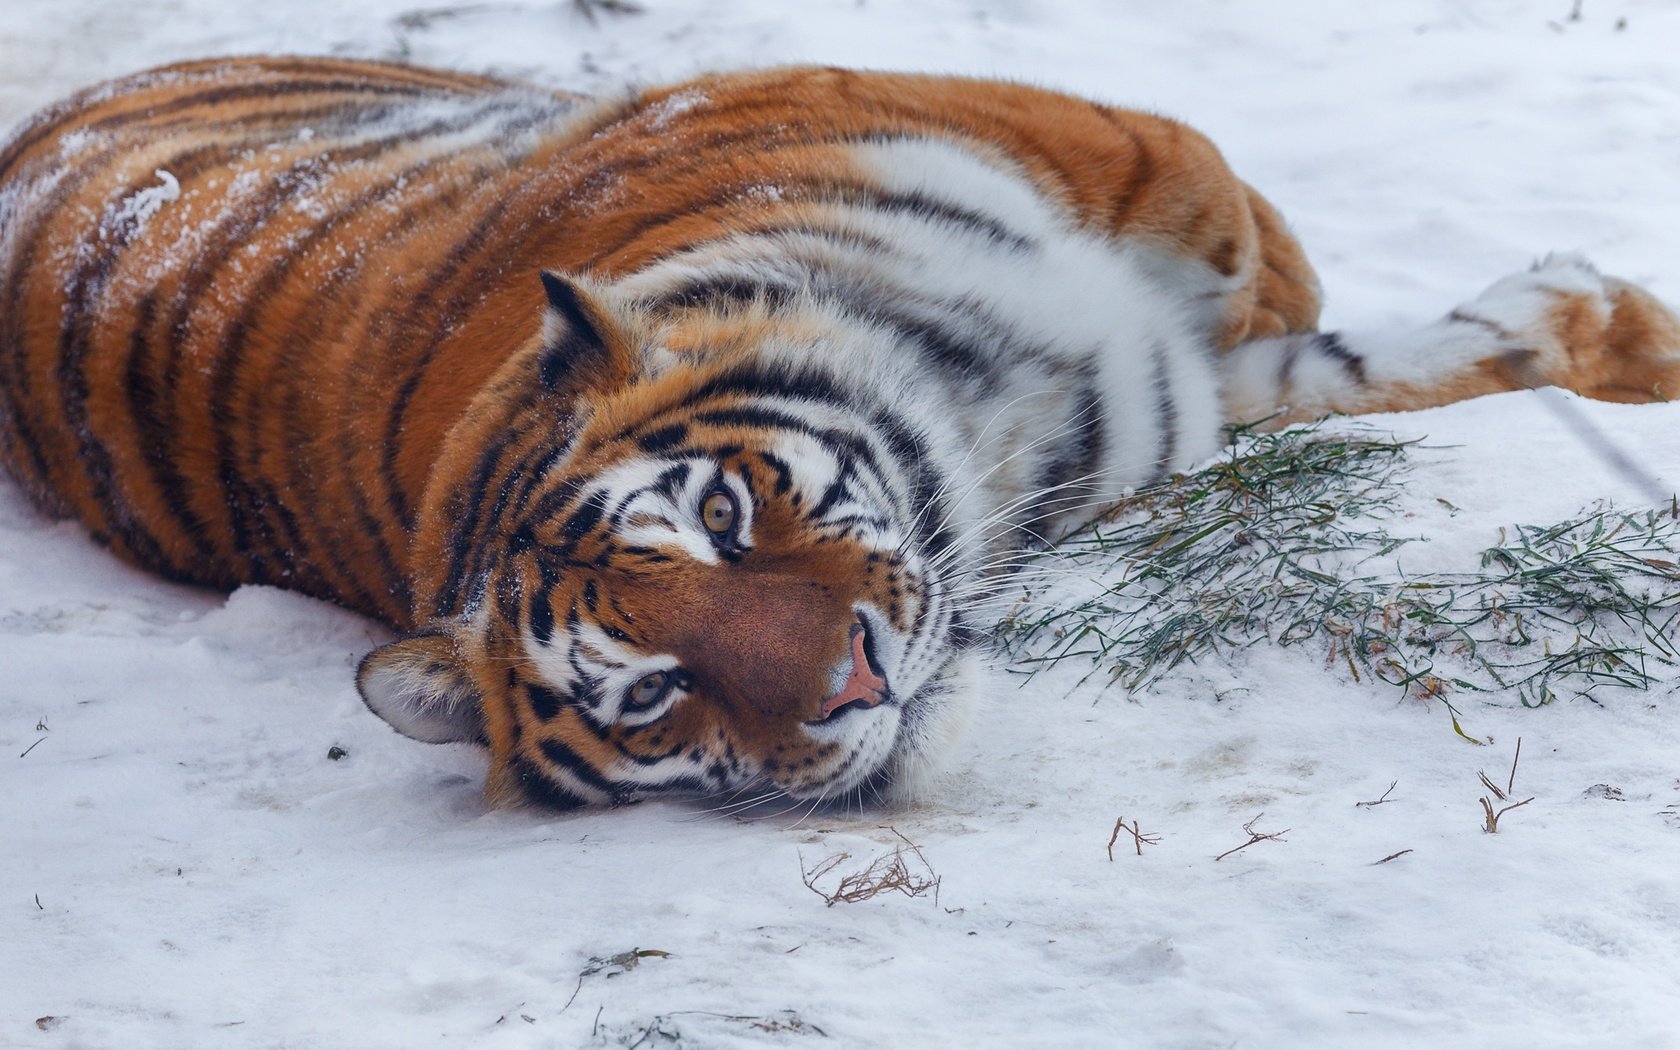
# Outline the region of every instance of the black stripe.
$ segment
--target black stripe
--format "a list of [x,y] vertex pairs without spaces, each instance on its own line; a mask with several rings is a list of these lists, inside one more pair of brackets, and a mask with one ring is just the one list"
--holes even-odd
[[784,460],[774,454],[767,451],[759,451],[759,458],[775,472],[774,492],[778,495],[782,495],[789,491],[792,485],[792,470],[790,465]]
[[[724,395],[765,395],[797,400],[809,400],[840,406],[846,405],[849,400],[847,393],[829,375],[813,370],[795,372],[779,370],[767,371],[736,369],[716,376],[691,393],[684,405],[692,405]],[[627,430],[620,437],[629,435]]]
[[[379,610],[383,605],[362,586],[349,566],[346,552],[331,533],[332,523],[324,522],[319,514],[308,514],[308,509],[322,505],[316,484],[317,478],[305,456],[281,457],[279,463],[293,501],[305,512],[311,531],[324,535],[322,541],[305,545],[300,540],[300,549],[307,549],[315,556],[314,564],[321,579],[320,589],[309,593],[360,609]],[[287,383],[284,395],[276,411],[285,422],[285,444],[291,449],[304,449],[315,439],[315,432],[306,422],[305,402],[315,394],[305,383]],[[301,520],[292,514],[287,504],[275,498],[274,507],[284,523],[289,517],[293,524],[281,526],[281,534],[301,533]],[[310,583],[306,575],[295,584],[301,589]],[[290,341],[300,341],[294,331],[288,333]],[[406,594],[407,582],[398,581]],[[283,359],[280,368],[290,371]]]
[[[339,223],[396,194],[407,179],[420,176],[436,162],[435,158],[410,166],[379,185],[343,203],[331,215],[313,221],[306,235],[272,262],[242,293],[246,306],[231,323],[221,342],[211,382],[210,403],[213,413],[225,417],[215,434],[218,477],[229,513],[236,550],[258,549],[277,552],[286,566],[293,569],[307,551],[278,542],[264,509],[285,505],[271,486],[262,485],[259,458],[262,451],[256,439],[262,416],[253,402],[260,402],[260,391],[253,391],[241,409],[232,404],[241,377],[248,337],[276,290],[313,248],[338,231]],[[315,289],[314,294],[324,300],[353,274],[352,266],[337,266],[326,288]],[[243,425],[247,448],[241,457],[233,426],[236,417]],[[261,573],[267,560],[259,555],[250,559],[255,570]]]
[[[514,501],[514,479],[521,479],[520,493],[528,491],[534,482],[529,477],[534,462],[547,462],[553,450],[539,444],[527,448],[495,476],[501,480],[495,487],[496,497],[482,517],[482,526],[475,537],[465,572],[465,578],[472,578],[486,572],[508,547],[499,547],[491,540],[498,536],[514,537],[522,549],[534,545],[535,539],[531,522],[504,524],[504,513]],[[522,435],[533,429],[522,425],[524,420],[516,418],[507,428],[509,435]]]
[[[181,419],[176,405],[177,389],[183,369],[182,349],[190,337],[190,323],[200,297],[216,287],[215,275],[233,256],[234,246],[254,233],[287,202],[290,193],[309,171],[319,170],[318,163],[304,160],[268,181],[262,194],[252,199],[244,210],[225,213],[180,281],[167,327],[169,334],[161,348],[164,365],[160,383],[153,391],[152,404],[161,403],[162,411],[152,411],[153,425],[147,429],[153,482],[165,495],[179,527],[203,559],[220,563],[244,557],[248,565],[260,571],[265,564],[246,557],[242,531],[234,532],[234,546],[224,551],[213,541],[210,523],[193,511],[191,481],[180,470],[181,457],[177,446]],[[228,421],[213,401],[209,406],[211,428],[218,446],[227,438]],[[139,367],[138,355],[157,356],[148,337],[131,344],[131,367]],[[205,154],[221,158],[237,147],[221,141],[203,149]],[[189,176],[174,164],[164,169]],[[226,503],[225,488],[220,494]]]
[[1120,232],[1129,219],[1132,209],[1142,198],[1144,189],[1155,184],[1157,175],[1155,159],[1136,130],[1128,126],[1120,115],[1102,105],[1093,103],[1094,108],[1119,136],[1127,140],[1133,149],[1133,162],[1127,173],[1127,179],[1114,190],[1109,202],[1107,219],[1111,232]]
[[583,502],[563,524],[561,530],[565,537],[574,543],[580,540],[598,525],[604,516],[607,498],[605,490],[598,490],[586,498]]
[[[100,327],[100,305],[108,280],[132,241],[143,232],[146,225],[137,214],[129,213],[116,222],[101,221],[97,233],[82,242],[96,241],[99,249],[83,256],[80,264],[66,277],[56,365],[54,374],[67,433],[78,449],[77,459],[91,490],[92,501],[99,507],[115,535],[127,532],[139,538],[139,531],[124,528],[138,517],[117,484],[114,459],[102,436],[96,433],[91,421],[89,399],[92,384],[84,366],[93,352]],[[214,149],[201,147],[173,157],[164,170],[191,173]],[[113,200],[113,205],[157,184],[157,176],[148,173],[138,182],[128,184]],[[108,207],[105,218],[112,216]]]
[[1102,479],[1091,476],[1097,472],[1105,442],[1104,402],[1097,387],[1095,364],[1087,364],[1081,371],[1081,383],[1074,392],[1073,404],[1074,412],[1068,421],[1074,429],[1047,460],[1036,482],[1043,495],[1023,520],[1028,521],[1057,514],[1056,507],[1069,507],[1070,490],[1077,486],[1081,491],[1095,491]]
[[[308,542],[294,509],[282,494],[277,478],[265,477],[260,469],[251,469],[233,484],[223,481],[233,500],[240,491],[248,502],[246,513],[254,517],[259,532],[280,551],[292,572],[287,585],[346,601],[354,593],[366,597],[370,609],[376,605],[353,573],[330,534],[317,543]],[[263,406],[281,417],[283,438],[289,450],[303,449],[314,435],[299,432],[305,415],[300,401],[290,395],[277,406],[271,396],[265,403],[256,392],[291,378],[299,367],[300,347],[311,346],[309,335],[292,329],[279,341],[280,350],[269,359],[267,382],[252,381],[244,414],[251,422],[249,433],[256,435]],[[307,251],[345,219],[400,192],[403,183],[423,174],[437,162],[432,157],[386,177],[383,183],[364,192],[323,221],[312,226],[303,244],[288,253],[258,281],[258,289],[273,290]],[[279,458],[292,499],[305,506],[315,504],[315,472],[307,468],[306,456],[294,454]],[[361,257],[334,265],[326,282],[311,292],[322,303],[335,299],[352,279],[362,274]],[[434,212],[453,205],[459,192],[442,192],[406,209],[403,224],[408,230]],[[234,325],[241,341],[268,297],[268,290],[247,296],[248,306]],[[235,357],[231,368],[218,367],[217,379],[232,389],[242,347],[231,336],[226,342],[222,358]],[[408,602],[406,577],[394,600],[406,610]],[[335,588],[315,562],[322,558],[339,584]],[[395,471],[389,458],[382,460],[381,469]],[[307,311],[300,321],[310,324]],[[388,442],[388,454],[396,442]]]
[[[182,278],[175,297],[164,375],[164,397],[173,401],[183,365],[181,351],[189,336],[191,319],[199,313],[199,301],[223,285],[218,277],[238,245],[260,234],[270,219],[294,198],[296,189],[329,170],[318,157],[305,157],[269,178],[261,193],[240,210],[226,214],[212,235],[214,242],[199,253],[192,268]],[[424,125],[333,150],[330,163],[336,166],[364,160],[423,138],[457,132],[512,103],[476,107]],[[279,580],[261,553],[249,542],[250,523],[237,493],[229,493],[224,477],[218,479],[235,545],[224,556],[244,560],[256,579]],[[360,485],[347,486],[358,528],[369,540],[385,581],[395,581],[402,589],[408,586],[378,521],[371,517]],[[228,405],[213,398],[209,408],[219,453],[225,447],[224,466],[232,463],[232,415]],[[175,418],[172,412],[159,433],[167,445],[159,461],[168,464],[177,463]],[[343,597],[373,597],[352,576],[342,576]],[[213,393],[224,370],[237,370],[238,361],[224,354],[217,358],[217,376],[212,379]],[[208,147],[228,157],[237,149],[227,142]],[[376,601],[362,607],[373,609],[389,608],[390,602]],[[406,597],[397,597],[396,604],[406,607]]]
[[794,291],[787,287],[740,275],[718,275],[690,279],[643,302],[643,306],[650,310],[681,308],[709,307],[725,304],[741,306],[755,302],[763,302],[772,306],[783,306],[795,296]]
[[1337,361],[1349,377],[1357,384],[1365,385],[1368,381],[1363,358],[1349,349],[1338,333],[1331,332],[1320,333],[1315,337],[1314,346],[1321,353]]
[[654,453],[669,451],[685,441],[688,433],[687,426],[682,423],[674,423],[642,435],[638,440],[639,445],[647,452]]
[[[130,415],[138,431],[137,448],[150,476],[156,477],[156,465],[150,462],[149,441],[154,423],[149,413],[143,416],[134,410],[135,405],[151,406],[157,395],[150,377],[140,365],[140,359],[145,354],[146,334],[154,319],[156,302],[154,293],[148,291],[137,304],[137,318],[130,334],[130,346],[125,367],[123,386],[130,409]],[[164,558],[161,538],[136,516],[133,526],[134,531],[145,533],[157,556],[155,560],[148,562],[156,571],[181,574],[171,559]],[[166,502],[173,504],[170,494],[164,493]]]
[[[314,92],[326,94],[341,93],[352,96],[379,95],[435,95],[441,92],[374,84],[366,79],[313,81],[292,79],[233,85],[221,84],[196,93],[156,103],[143,110],[125,110],[77,127],[77,131],[102,132],[141,122],[147,131],[155,131],[160,117],[196,107],[211,107],[246,98],[276,99]],[[0,156],[0,182],[7,180],[14,166],[34,145],[85,115],[88,109],[145,89],[151,74],[143,73],[130,78],[91,88],[49,110],[38,124],[28,126],[9,142]],[[292,114],[284,110],[267,110],[241,113],[231,121],[214,123],[208,126],[250,126],[265,117],[290,118]],[[203,130],[208,124],[200,116],[190,125]]]
[[531,597],[527,617],[527,623],[535,640],[542,645],[548,645],[553,635],[552,587],[547,584],[537,587]]
[[[653,766],[678,756],[690,746],[686,740],[680,740],[659,751],[644,755],[629,750],[621,744],[617,746],[618,753],[631,762],[641,766]],[[666,792],[686,790],[702,790],[707,786],[695,777],[688,776],[673,778],[652,786],[651,790]],[[624,730],[631,739],[638,735],[659,727],[659,721]]]
[[433,616],[443,617],[453,612],[467,571],[468,561],[473,557],[480,542],[477,532],[480,514],[485,506],[485,494],[493,479],[499,475],[500,460],[517,435],[505,430],[497,434],[479,457],[476,468],[464,488],[457,490],[449,499],[449,514],[446,520],[458,522],[451,530],[448,544],[450,563],[434,603]]
[[[42,241],[52,234],[52,219],[59,214],[64,202],[95,178],[108,172],[110,159],[119,151],[116,143],[107,143],[93,156],[83,158],[71,174],[57,182],[49,200],[35,202],[27,211],[20,200],[7,218],[15,240],[8,267],[0,293],[6,297],[0,311],[0,387],[4,389],[9,406],[6,421],[8,448],[20,442],[43,494],[52,494],[54,483],[42,436],[36,433],[36,422],[46,422],[32,417],[31,408],[46,402],[46,394],[32,389],[30,342],[22,328],[23,298],[28,281],[22,276],[33,271]],[[64,321],[69,324],[72,300],[67,287]],[[17,228],[19,219],[32,219],[20,232]]]
[[554,783],[524,759],[516,758],[509,763],[509,771],[525,798],[532,803],[547,808],[561,811],[577,809],[586,805],[588,801]]
[[[523,515],[531,496],[547,478],[548,473],[558,461],[570,451],[575,434],[570,428],[566,428],[564,438],[558,443],[548,447],[535,460],[521,465],[523,477],[510,512],[518,517]],[[522,518],[524,528],[530,528],[532,523]]]
[[1179,415],[1167,365],[1170,348],[1163,344],[1157,344],[1152,356],[1154,368],[1152,385],[1161,435],[1161,452],[1156,463],[1156,478],[1163,477],[1171,470],[1177,455]]
[[686,462],[678,462],[662,472],[651,487],[651,491],[670,499],[675,499],[687,482],[692,472],[692,465]]
[[809,436],[839,458],[854,456],[868,461],[871,467],[875,469],[873,454],[866,441],[856,435],[820,427],[801,417],[764,405],[747,405],[730,408],[710,409],[696,413],[693,418],[697,422],[717,426],[741,426],[788,430]]
[[[812,202],[909,215],[962,228],[1018,252],[1031,249],[1034,241],[991,216],[924,193],[890,191],[874,183],[839,179],[830,171],[799,177],[776,179],[773,184],[784,206]],[[650,215],[612,241],[598,246],[588,265],[597,267],[610,256],[673,225],[714,211],[739,212],[742,196],[763,183],[734,182],[678,211]],[[708,148],[722,151],[758,136],[765,130],[761,127],[724,135],[685,149],[692,168],[697,159],[713,165],[717,163],[703,152]],[[644,160],[614,164],[610,170],[616,179],[625,179],[651,162]],[[773,154],[786,146],[782,143],[760,143],[760,153]],[[846,137],[835,128],[822,141],[842,141]],[[747,233],[776,233],[774,224]],[[818,228],[809,231],[823,237],[836,232]],[[649,150],[669,165],[669,154]]]
[[[452,326],[452,318],[441,314],[433,318],[428,310],[433,297],[457,274],[468,256],[483,246],[491,230],[511,205],[511,199],[503,199],[495,204],[463,237],[456,240],[447,254],[428,267],[427,281],[403,302],[400,316],[406,328],[427,325],[433,337],[417,353],[408,375],[399,387],[387,416],[382,445],[381,472],[390,479],[396,476],[396,460],[409,407]],[[415,513],[401,487],[393,481],[388,484],[384,497],[387,508],[406,530],[412,532],[416,526]],[[399,332],[392,339],[394,346],[406,341],[404,332]]]
[[615,799],[623,797],[627,792],[625,788],[605,778],[567,745],[558,740],[548,738],[542,740],[539,745],[545,757],[577,778],[581,782],[606,794]]
[[811,519],[819,519],[850,490],[852,471],[850,464],[844,461],[839,464],[839,469],[836,477],[825,490],[817,503],[806,512]]
[[[347,486],[356,518],[370,538],[385,581],[392,581],[398,590],[392,601],[405,610],[410,604],[408,579],[398,566],[391,543],[403,544],[412,528],[411,517],[408,513],[397,514],[398,535],[388,538],[385,525],[371,514],[369,495],[360,484]],[[518,107],[519,99],[509,99],[473,109],[456,119],[440,120],[380,142],[380,149],[387,142],[407,144],[422,138],[446,135],[484,120],[486,116]],[[463,306],[482,295],[483,280],[478,280],[451,301],[437,321],[439,337],[451,330]],[[396,502],[406,512],[403,493],[396,481],[392,451],[396,442],[387,442],[379,480],[386,485],[386,505]],[[343,462],[351,462],[355,452],[351,428],[343,427],[339,434]],[[499,135],[517,129],[519,122],[511,122],[500,126]],[[333,154],[333,162],[343,164],[347,150]]]
[[[896,253],[898,247],[886,239],[846,228],[842,216],[833,226],[819,224],[806,217],[776,213],[759,218],[749,226],[742,225],[736,212],[737,198],[723,197],[702,207],[691,208],[681,215],[699,214],[706,208],[716,208],[726,213],[735,236],[763,240],[775,240],[791,235],[804,235],[820,240],[827,246],[844,246],[875,257]],[[694,250],[695,239],[680,239],[668,243],[662,248],[647,246],[648,255],[638,257],[638,269],[649,269]],[[771,298],[776,305],[797,301],[799,292],[772,285]],[[779,245],[774,248],[760,248],[778,259],[794,258],[798,262],[804,254],[786,245]],[[662,304],[661,298],[650,301],[652,309],[658,309]]]
[[1515,341],[1513,336],[1501,326],[1491,320],[1470,314],[1460,308],[1456,308],[1448,314],[1448,320],[1457,323],[1480,327],[1490,332],[1502,340],[1509,341]]
[[582,485],[583,479],[572,477],[565,479],[539,499],[520,520],[522,527],[536,527],[550,521],[562,510],[569,506],[583,490]]
[[[1002,338],[966,339],[933,319],[917,319],[893,310],[878,307],[864,311],[863,318],[891,326],[915,344],[936,367],[958,372],[980,380],[984,383],[982,392],[990,392],[996,385],[997,359],[1003,356],[995,351]],[[993,350],[991,355],[986,355],[985,350]]]
[[1283,345],[1276,378],[1279,400],[1289,397],[1292,393],[1294,371],[1302,348],[1302,341],[1298,338],[1289,338]]
[[539,720],[546,722],[556,717],[564,701],[560,695],[547,687],[536,683],[526,683],[525,688],[532,711]]
[[942,200],[917,192],[888,192],[871,185],[843,185],[839,187],[840,199],[847,204],[863,204],[874,210],[908,213],[917,217],[932,219],[982,234],[995,243],[1003,244],[1018,252],[1033,247],[1032,239],[1010,228],[996,218],[964,207],[948,200]]

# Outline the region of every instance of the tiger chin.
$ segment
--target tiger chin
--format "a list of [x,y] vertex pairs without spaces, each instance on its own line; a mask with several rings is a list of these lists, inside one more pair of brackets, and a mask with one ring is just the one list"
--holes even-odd
[[176,65],[94,88],[41,113],[0,146],[0,461],[45,510],[79,519],[116,554],[180,582],[287,586],[378,618],[403,636],[364,659],[356,679],[369,708],[410,738],[486,746],[490,798],[564,808],[665,795],[869,804],[925,794],[985,690],[984,609],[1023,544],[1054,536],[1121,494],[1212,455],[1228,422],[1412,409],[1548,383],[1612,401],[1656,401],[1680,389],[1680,321],[1649,293],[1564,254],[1507,277],[1433,321],[1404,330],[1320,332],[1318,279],[1279,215],[1184,124],[1020,84],[807,68],[729,74],[599,100],[468,74],[349,59],[239,58]]

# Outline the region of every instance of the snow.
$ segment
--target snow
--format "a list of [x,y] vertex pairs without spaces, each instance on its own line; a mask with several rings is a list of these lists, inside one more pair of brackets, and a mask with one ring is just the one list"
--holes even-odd
[[160,169],[154,172],[160,183],[156,186],[146,187],[123,199],[116,208],[111,222],[101,230],[107,239],[114,235],[117,229],[132,224],[136,230],[143,228],[153,215],[166,204],[179,199],[181,192],[178,180],[171,172]]
[[[1307,650],[1251,649],[1230,664],[1206,664],[1136,697],[1072,688],[1078,668],[1028,682],[1001,672],[947,787],[916,808],[856,816],[750,815],[668,803],[567,816],[486,810],[477,793],[483,763],[469,748],[423,746],[395,736],[356,699],[351,669],[381,629],[323,604],[263,587],[223,596],[175,587],[116,563],[71,524],[46,522],[8,481],[0,483],[0,1018],[0,1045],[59,1047],[779,1046],[1680,1047],[1680,716],[1672,688],[1526,710],[1509,698],[1460,704],[1479,749],[1454,736],[1443,710],[1349,678]],[[1674,242],[1680,231],[1680,6],[1660,0],[1587,0],[1576,22],[1566,0],[1392,0],[1388,4],[931,0],[914,6],[837,0],[647,0],[643,15],[583,17],[572,4],[523,1],[413,11],[412,1],[118,4],[107,0],[0,0],[0,125],[95,81],[175,59],[249,51],[351,53],[491,70],[591,92],[729,66],[796,61],[1006,75],[1166,112],[1203,128],[1295,224],[1326,282],[1331,325],[1422,322],[1548,250],[1582,250],[1605,268],[1680,301]],[[1637,507],[1643,495],[1578,442],[1535,394],[1513,394],[1378,422],[1426,442],[1403,499],[1425,541],[1402,548],[1409,571],[1462,569],[1510,523],[1556,521],[1602,498]],[[841,851],[849,872],[902,844],[888,825],[920,846],[940,894],[826,905],[801,876]],[[1680,483],[1680,407],[1574,403],[1668,491]],[[1517,796],[1535,799],[1483,832],[1478,770],[1503,786],[1518,736]],[[1117,817],[1161,838],[1138,857],[1129,835],[1105,850]],[[1270,839],[1233,854],[1247,822]],[[671,953],[608,964],[636,947]]]

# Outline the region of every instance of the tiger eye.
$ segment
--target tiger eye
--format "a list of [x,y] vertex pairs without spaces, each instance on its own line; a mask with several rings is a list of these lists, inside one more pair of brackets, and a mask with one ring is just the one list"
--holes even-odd
[[669,673],[661,671],[648,674],[636,682],[630,689],[627,695],[628,704],[636,709],[644,709],[658,702],[668,690],[670,683]]
[[717,535],[727,534],[734,528],[738,515],[738,509],[734,497],[726,492],[714,492],[702,502],[701,513],[703,523],[710,532]]

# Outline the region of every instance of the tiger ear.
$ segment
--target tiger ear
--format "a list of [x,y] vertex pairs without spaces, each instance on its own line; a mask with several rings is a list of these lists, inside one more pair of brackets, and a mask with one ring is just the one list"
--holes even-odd
[[453,640],[443,634],[426,634],[393,642],[372,651],[360,662],[356,684],[367,707],[403,735],[428,743],[483,742],[482,695],[461,661]]
[[547,299],[539,364],[540,381],[546,388],[611,386],[628,380],[633,359],[624,327],[602,299],[582,281],[544,269],[540,277]]

